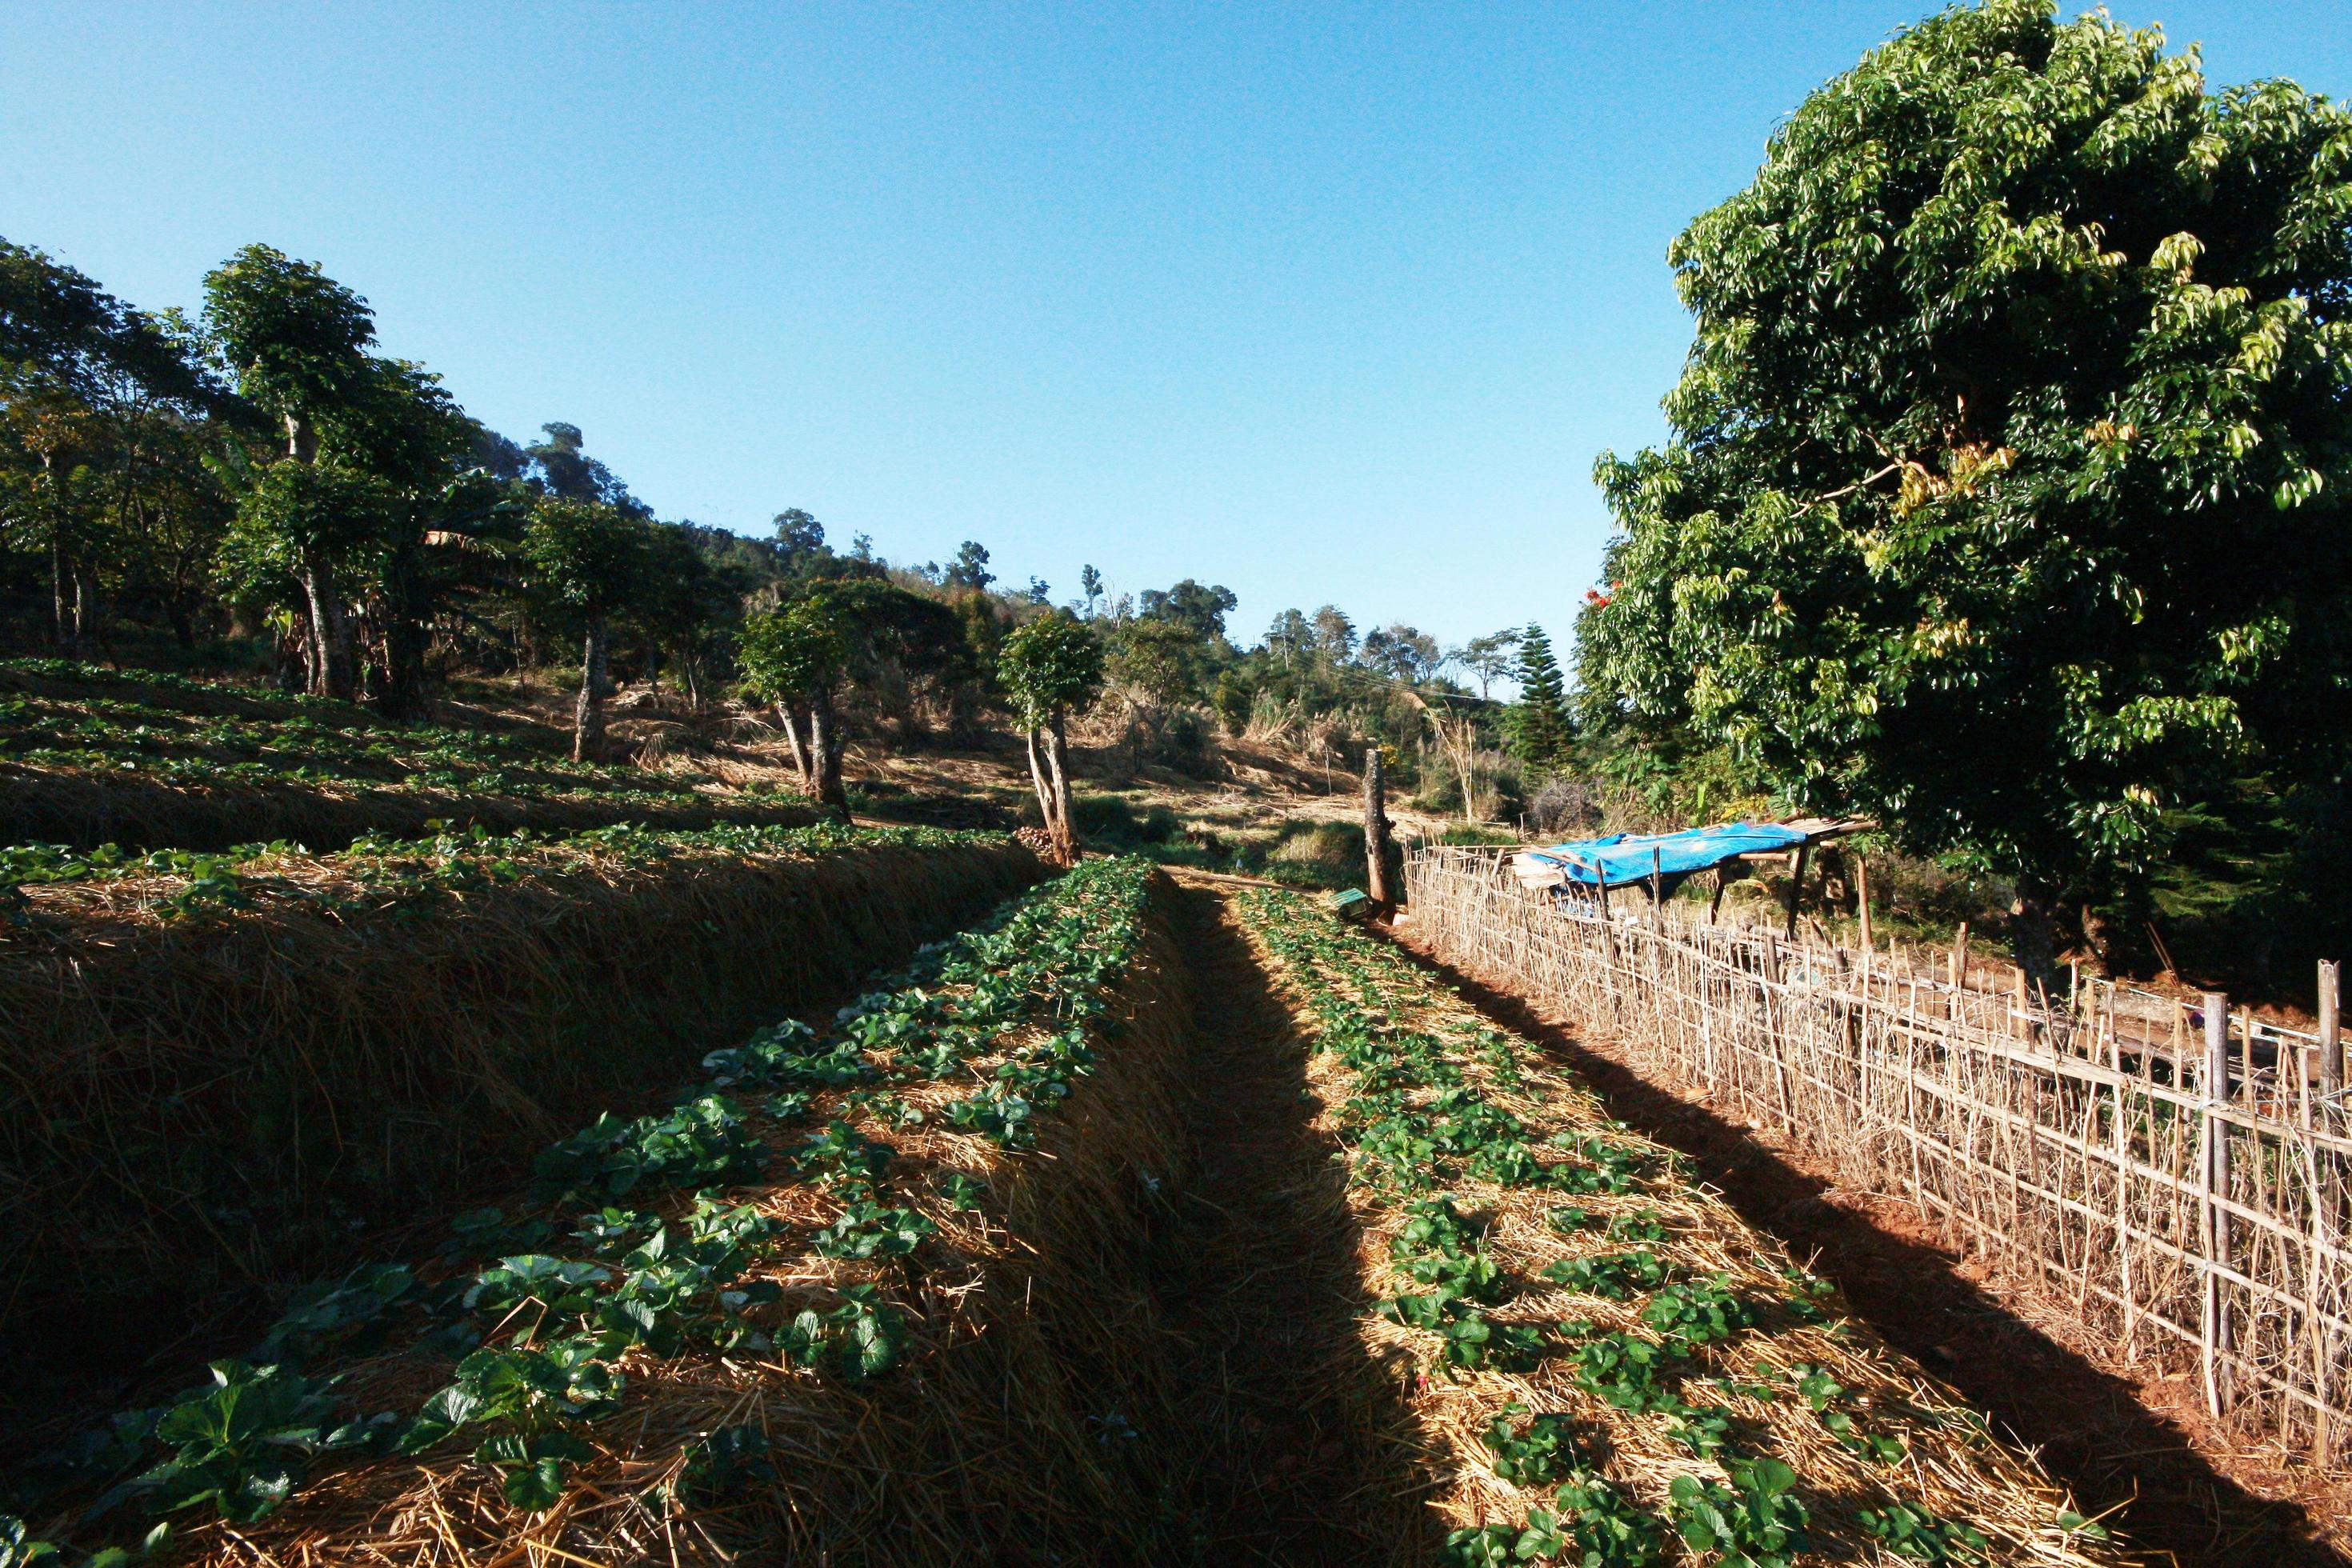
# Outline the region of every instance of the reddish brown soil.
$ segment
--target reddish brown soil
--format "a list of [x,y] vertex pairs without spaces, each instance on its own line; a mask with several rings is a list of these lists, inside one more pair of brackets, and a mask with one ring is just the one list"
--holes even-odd
[[2283,1464],[2275,1450],[2255,1450],[2208,1419],[2189,1381],[2121,1364],[2055,1309],[1937,1240],[1906,1203],[1839,1188],[1822,1163],[1711,1107],[1703,1090],[1643,1076],[1611,1041],[1575,1032],[1566,1018],[1436,961],[1399,931],[1400,942],[1501,1026],[1528,1037],[1584,1077],[1626,1122],[1685,1152],[1751,1224],[1778,1237],[1842,1289],[1856,1314],[1959,1391],[2071,1489],[2084,1512],[2101,1516],[2154,1563],[2241,1568],[2352,1564],[2352,1476]]

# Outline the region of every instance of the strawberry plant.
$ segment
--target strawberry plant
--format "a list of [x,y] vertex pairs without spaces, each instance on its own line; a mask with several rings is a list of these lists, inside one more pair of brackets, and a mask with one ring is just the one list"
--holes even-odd
[[716,1094],[697,1098],[665,1114],[625,1121],[605,1112],[596,1122],[540,1154],[534,1168],[541,1194],[553,1199],[573,1195],[625,1196],[641,1187],[693,1185],[716,1181],[739,1182],[755,1179],[765,1166],[766,1146],[745,1127],[740,1109]]
[[311,1456],[375,1444],[389,1431],[389,1420],[338,1421],[331,1384],[304,1377],[281,1366],[252,1367],[238,1362],[215,1363],[212,1384],[184,1395],[154,1415],[147,1435],[164,1453],[161,1461],[99,1500],[92,1511],[102,1511],[122,1497],[136,1495],[159,1513],[210,1502],[226,1520],[254,1523],[280,1507],[301,1479]]
[[1678,1477],[1668,1486],[1675,1524],[1684,1542],[1696,1551],[1716,1552],[1720,1568],[1790,1568],[1801,1546],[1809,1511],[1794,1493],[1798,1477],[1785,1463],[1769,1457],[1732,1461],[1726,1468],[1730,1482],[1729,1489],[1690,1474]]
[[1484,1433],[1482,1440],[1493,1457],[1492,1468],[1499,1479],[1526,1489],[1549,1484],[1573,1467],[1579,1458],[1568,1417],[1557,1415],[1534,1415],[1523,1428],[1514,1428],[1512,1417],[1528,1414],[1527,1407],[1515,1402],[1505,1406]]
[[1666,1285],[1651,1297],[1643,1310],[1642,1318],[1671,1344],[1685,1348],[1718,1342],[1754,1325],[1753,1308],[1729,1289],[1728,1277],[1719,1274],[1702,1279]]
[[1891,1555],[1923,1563],[1990,1563],[1990,1542],[1983,1533],[1968,1525],[1941,1520],[1919,1504],[1897,1500],[1883,1509],[1864,1508],[1855,1512],[1860,1528]]
[[903,1351],[907,1334],[902,1314],[879,1300],[877,1289],[869,1284],[842,1287],[843,1304],[829,1313],[805,1309],[794,1318],[781,1338],[781,1349],[794,1364],[829,1371],[849,1382],[875,1377],[896,1364]]
[[1545,1268],[1542,1278],[1580,1292],[1608,1300],[1620,1300],[1660,1288],[1672,1276],[1670,1267],[1646,1248],[1627,1254],[1593,1256],[1559,1260]]

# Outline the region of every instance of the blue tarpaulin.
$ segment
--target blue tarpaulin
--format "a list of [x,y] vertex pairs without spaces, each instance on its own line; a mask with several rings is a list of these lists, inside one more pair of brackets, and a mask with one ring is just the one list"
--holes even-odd
[[1597,886],[1604,876],[1610,887],[1646,881],[1654,873],[1672,880],[1740,855],[1790,849],[1806,841],[1807,833],[1779,825],[1738,822],[1661,835],[1638,836],[1620,834],[1521,852],[1524,859],[1559,869],[1565,880],[1585,887]]

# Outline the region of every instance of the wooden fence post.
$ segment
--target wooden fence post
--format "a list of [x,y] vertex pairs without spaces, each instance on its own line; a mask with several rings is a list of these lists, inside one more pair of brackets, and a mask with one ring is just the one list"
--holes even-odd
[[2323,1099],[2338,1091],[2343,1088],[2344,1067],[2340,1024],[2340,963],[2323,960],[2318,965],[2318,1026],[2320,1089]]
[[2204,1119],[2204,1157],[2200,1182],[2206,1258],[2200,1346],[2209,1413],[2218,1416],[2229,1406],[2231,1378],[2222,1359],[2230,1340],[2230,1322],[2219,1269],[2226,1265],[2230,1253],[2229,1213],[2215,1200],[2228,1197],[2229,1124],[2217,1111],[2231,1097],[2229,998],[2222,993],[2206,993],[2203,999],[2206,1047],[2206,1111]]
[[1800,899],[1811,849],[1811,840],[1808,837],[1799,845],[1795,853],[1786,913],[1786,936],[1793,941],[1797,933]]
[[1874,947],[1874,931],[1866,858],[1857,852],[1852,855],[1855,879],[1860,943],[1864,955],[1865,971]]
[[1393,902],[1389,879],[1390,830],[1391,824],[1385,813],[1384,773],[1380,743],[1373,742],[1368,744],[1364,778],[1364,826],[1368,868],[1368,892],[1374,902],[1387,907]]
[[1950,1016],[1956,1023],[1963,1017],[1961,999],[1966,984],[1969,963],[1969,928],[1968,922],[1962,921],[1958,926],[1948,968],[1948,978],[1952,990],[1949,1005]]

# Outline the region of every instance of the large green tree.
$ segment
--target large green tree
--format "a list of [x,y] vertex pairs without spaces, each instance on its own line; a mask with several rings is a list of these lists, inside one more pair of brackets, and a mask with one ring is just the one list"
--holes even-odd
[[2137,877],[2162,848],[2164,808],[2252,758],[2289,774],[2332,772],[2352,692],[2352,115],[2284,81],[2208,93],[2197,58],[2095,15],[2061,25],[2047,0],[2000,0],[1944,13],[1899,36],[1809,98],[1773,138],[1755,182],[1680,236],[1670,257],[1697,331],[1662,448],[1598,465],[1621,533],[1579,630],[1587,697],[1635,725],[1691,726],[1808,805],[1878,813],[1913,849],[1959,853],[2016,880],[2021,959],[2043,963],[2053,908]]
[[477,432],[431,375],[415,364],[377,355],[373,314],[365,300],[312,264],[257,244],[245,247],[205,278],[205,323],[247,400],[282,426],[285,463],[331,466],[366,478],[367,485],[320,483],[305,491],[311,504],[388,486],[399,504],[373,507],[327,525],[311,505],[289,509],[265,489],[247,487],[241,502],[240,528],[257,544],[276,521],[301,518],[315,525],[280,542],[290,563],[308,630],[309,687],[316,694],[350,699],[357,690],[359,636],[352,611],[362,605],[377,625],[373,641],[384,675],[379,690],[389,709],[404,717],[416,701],[425,606],[416,595],[429,577],[418,559],[429,534],[446,534],[453,518],[443,498]]
[[57,642],[76,652],[95,628],[100,573],[110,569],[122,584],[152,596],[187,642],[190,609],[220,531],[220,497],[199,461],[213,421],[238,412],[225,387],[207,373],[190,335],[174,317],[151,315],[110,296],[85,275],[34,249],[0,240],[0,524],[47,558]]

